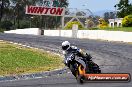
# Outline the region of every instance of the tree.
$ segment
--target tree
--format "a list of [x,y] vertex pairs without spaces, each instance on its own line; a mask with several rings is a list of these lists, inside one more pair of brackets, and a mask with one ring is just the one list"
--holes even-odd
[[[31,22],[33,26],[31,27],[40,27],[40,28],[44,27],[49,28],[53,28],[57,27],[61,25],[61,17],[57,16],[58,17],[54,16],[44,16],[46,15],[40,16],[35,15],[29,15],[25,14],[25,9],[26,5],[42,6],[44,2],[42,2],[47,0],[45,0],[0,0],[0,22],[1,20],[3,21],[7,20],[11,22],[12,22],[15,27],[20,28],[24,25],[24,27],[27,27]],[[55,4],[53,5],[57,5],[54,7],[63,7],[67,8],[68,6],[68,0],[48,0],[49,1],[58,1],[58,5]],[[31,18],[33,16],[32,20]],[[27,23],[29,24],[26,24]]]
[[110,17],[109,12],[105,12],[104,15],[104,20],[108,22],[108,20]]
[[129,3],[129,0],[121,0],[118,2],[120,3],[114,6],[116,7],[117,5],[118,9],[116,10],[120,10],[117,12],[117,16],[122,18],[130,14],[132,14],[132,4]]
[[115,12],[109,12],[109,19],[114,19],[115,18],[116,14]]
[[129,16],[125,16],[122,21],[122,26],[125,27],[132,27],[132,15],[127,15]]
[[14,12],[14,26],[15,24],[15,19],[17,23],[17,28],[18,28],[22,27],[20,25],[20,20],[27,19],[28,16],[28,20],[30,20],[30,16],[29,15],[25,15],[25,9],[26,5],[34,5],[38,2],[34,0],[11,0],[11,1],[13,5],[12,7]]
[[115,17],[115,13],[113,12],[105,12],[104,15],[104,19],[107,23],[108,21],[108,19],[114,19]]
[[94,16],[93,18],[94,26],[97,26],[99,23],[100,16]]
[[94,27],[95,24],[94,23],[92,20],[88,20],[87,24],[88,22],[88,28],[90,28]]
[[9,0],[0,0],[0,23],[4,14],[9,13],[7,12],[6,12],[10,4]]
[[[56,28],[60,26],[61,24],[61,17],[57,16],[49,16],[43,15],[39,17],[38,18],[37,16],[38,19],[37,20],[36,17],[33,17],[36,19],[34,20],[33,19],[33,23],[38,24],[37,25],[37,27],[39,22],[39,24],[40,29],[41,28]],[[68,6],[68,0],[51,0],[53,1],[53,5],[51,6],[56,7],[63,7],[67,8]],[[50,0],[36,0],[35,4],[36,2],[36,5],[42,6],[46,4],[46,6],[50,6],[49,3],[51,2],[47,2]],[[34,21],[38,21],[37,23]],[[38,20],[39,18],[39,20],[41,21],[39,21]]]
[[104,28],[108,27],[108,23],[102,18],[100,18],[99,21],[99,28]]
[[84,27],[79,23],[81,22],[75,21],[71,22],[68,22],[67,27],[66,25],[65,29],[72,29],[73,24],[79,25],[78,26],[79,29],[84,29]]
[[60,4],[59,3],[59,7],[63,7],[67,8],[69,4],[68,1],[69,0],[59,0]]
[[13,25],[12,22],[8,21],[2,21],[0,25],[1,28],[3,29],[10,30]]
[[28,5],[28,0],[11,0],[12,4],[13,13],[14,19],[14,24],[15,26],[15,21],[17,21],[17,28],[20,28],[20,20],[22,20],[24,18],[25,14],[24,15],[25,11],[26,2]]
[[85,16],[86,14],[86,13],[82,11],[79,11],[75,14],[78,16]]
[[[41,27],[50,28],[56,28],[60,26],[61,24],[61,17],[57,16],[42,16],[42,19],[44,19],[45,21],[42,20],[41,24]],[[68,0],[53,0],[53,7],[63,7],[67,8],[68,6]]]

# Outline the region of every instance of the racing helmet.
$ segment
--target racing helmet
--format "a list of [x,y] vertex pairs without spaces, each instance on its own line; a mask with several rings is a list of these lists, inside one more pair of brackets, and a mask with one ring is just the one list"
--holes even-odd
[[64,41],[63,43],[62,41],[62,49],[64,50],[68,50],[70,47],[70,43],[68,41]]

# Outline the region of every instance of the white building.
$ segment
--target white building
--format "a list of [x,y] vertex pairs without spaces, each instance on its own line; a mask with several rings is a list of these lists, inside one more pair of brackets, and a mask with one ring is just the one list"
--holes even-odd
[[118,18],[114,19],[109,19],[109,26],[112,27],[121,27],[122,26],[122,22],[123,18]]

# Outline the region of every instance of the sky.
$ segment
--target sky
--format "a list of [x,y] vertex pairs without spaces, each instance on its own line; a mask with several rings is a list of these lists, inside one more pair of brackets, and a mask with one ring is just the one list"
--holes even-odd
[[[120,0],[69,0],[69,8],[78,8],[85,9],[85,8],[89,9],[93,12],[96,12],[106,10],[115,10],[114,5],[119,3]],[[128,0],[131,2],[132,4],[132,0]]]

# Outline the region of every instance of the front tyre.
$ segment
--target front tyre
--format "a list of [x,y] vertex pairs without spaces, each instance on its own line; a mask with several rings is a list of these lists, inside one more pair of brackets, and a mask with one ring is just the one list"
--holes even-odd
[[77,83],[82,84],[84,83],[84,76],[80,75],[77,77]]
[[72,66],[71,63],[69,67],[73,75],[76,77],[76,71],[74,67],[73,68],[73,64]]

